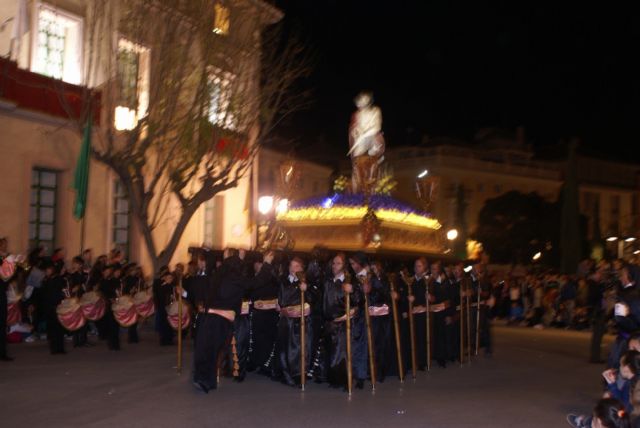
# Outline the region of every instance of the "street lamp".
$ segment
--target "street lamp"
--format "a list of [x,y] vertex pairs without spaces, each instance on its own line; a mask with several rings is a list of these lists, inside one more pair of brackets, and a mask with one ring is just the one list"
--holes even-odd
[[448,230],[446,235],[448,240],[452,241],[456,239],[458,237],[458,233],[457,229],[453,228],[453,229]]
[[424,170],[419,174],[418,174],[417,178],[423,178],[428,175],[428,170],[426,169]]
[[541,252],[538,252],[534,254],[532,258],[533,261],[536,261],[540,259],[542,255]]
[[258,200],[258,208],[259,212],[263,215],[267,215],[272,209],[273,208],[274,200],[273,196],[261,196]]

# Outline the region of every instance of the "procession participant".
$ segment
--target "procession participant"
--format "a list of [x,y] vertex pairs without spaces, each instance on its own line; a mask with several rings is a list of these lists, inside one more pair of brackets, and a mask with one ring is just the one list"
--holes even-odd
[[64,291],[67,285],[65,279],[61,276],[59,271],[60,265],[54,264],[50,259],[44,262],[45,272],[45,276],[42,286],[44,298],[43,300],[46,318],[47,330],[47,337],[49,344],[51,354],[65,354],[64,345],[64,338],[65,330],[58,319],[56,310],[61,301],[66,297]]
[[405,298],[412,301],[412,309],[414,321],[415,343],[416,364],[419,371],[424,371],[427,364],[426,337],[426,298],[428,274],[428,263],[424,257],[420,257],[414,263],[414,270],[413,283],[411,287],[412,295]]
[[[278,310],[278,298],[279,284],[276,276],[272,275],[270,279],[266,280],[263,285],[253,289],[249,297],[253,303],[250,315],[250,343],[249,368],[251,371],[256,370],[260,374],[271,376],[273,371],[275,360],[275,350],[278,328],[278,321],[280,316]],[[254,271],[254,276],[258,276],[261,272],[264,260],[262,255],[258,255],[254,261],[253,265]]]
[[[327,378],[331,387],[347,387],[347,378],[348,374],[347,363],[347,340],[351,340],[353,344],[357,340],[361,341],[365,333],[361,323],[356,333],[352,327],[351,337],[347,338],[346,324],[347,316],[353,321],[358,311],[358,307],[362,299],[362,294],[359,287],[353,287],[350,281],[346,281],[346,257],[344,253],[338,253],[332,260],[331,269],[333,277],[325,280],[323,298],[323,312],[326,320],[325,329],[325,342],[328,353]],[[350,293],[351,313],[346,315],[345,300],[346,293]],[[359,388],[363,387],[363,378],[366,374],[366,344],[364,350],[364,375],[360,373],[363,377],[359,379]]]
[[[71,292],[71,296],[79,299],[84,294],[88,276],[83,270],[84,262],[81,256],[77,256],[72,259],[71,267],[69,272],[67,278]],[[85,324],[79,329],[73,332],[73,347],[86,347],[91,346],[88,342],[87,336],[88,332],[88,326]]]
[[[130,263],[124,268],[125,274],[123,282],[122,294],[132,298],[136,293],[144,288],[144,281],[141,269],[136,263]],[[128,343],[139,343],[139,337],[137,328],[139,323],[137,322],[128,327]]]
[[381,261],[376,261],[371,266],[372,275],[371,288],[369,298],[369,309],[372,326],[375,347],[376,369],[376,373],[377,381],[384,382],[386,375],[398,373],[395,348],[395,341],[392,331],[392,317],[390,307],[390,286],[389,281],[384,272]]
[[[349,258],[350,266],[357,280],[356,286],[362,294],[362,299],[358,307],[358,315],[354,320],[353,325],[354,331],[358,332],[361,327],[364,333],[356,339],[354,336],[353,348],[353,372],[356,379],[356,387],[360,388],[367,377],[367,373],[371,368],[370,361],[374,361],[376,357],[373,355],[371,360],[369,359],[368,336],[368,329],[372,327],[367,326],[365,311],[369,309],[365,305],[365,293],[369,294],[374,288],[380,290],[383,286],[378,280],[371,281],[369,278],[371,274],[367,256],[362,252],[357,252]],[[374,286],[370,285],[372,281],[376,284]],[[370,333],[373,341],[373,332]],[[372,346],[371,351],[375,354]]]
[[[13,359],[7,355],[6,337],[7,327],[7,288],[11,279],[8,272],[6,277],[0,276],[0,361],[12,361]],[[0,265],[5,264],[5,259],[8,255],[8,242],[6,238],[2,237],[0,239]]]
[[489,310],[489,299],[491,296],[492,284],[487,276],[484,264],[480,262],[474,264],[470,273],[471,281],[471,289],[467,292],[471,301],[471,345],[474,350],[484,347],[486,356],[491,356],[492,350]]
[[[203,309],[207,291],[211,284],[212,279],[206,256],[204,252],[199,252],[196,258],[195,267],[190,263],[187,275],[183,281],[183,297],[188,300],[192,309],[195,313],[192,331],[192,336],[194,339],[194,347],[197,336],[198,327],[201,320],[200,311]],[[191,269],[194,269],[194,273],[190,273]]]
[[450,290],[451,286],[448,279],[441,269],[441,263],[438,261],[431,264],[431,274],[429,278],[429,294],[431,315],[433,319],[431,337],[431,343],[433,347],[433,354],[439,366],[445,369],[446,365],[446,359],[452,359],[448,354],[448,350],[453,342],[451,327],[453,323],[450,299]]
[[[278,301],[281,311],[281,316],[278,324],[277,351],[277,368],[275,375],[284,383],[291,386],[299,385],[301,376],[301,340],[300,331],[301,317],[305,316],[305,324],[311,327],[311,305],[313,301],[313,293],[306,293],[308,283],[300,280],[299,275],[304,273],[304,265],[302,259],[295,257],[289,263],[288,275],[280,278]],[[303,370],[305,375],[309,369],[313,332],[312,328],[306,328],[305,333],[305,358]],[[305,292],[304,313],[300,312],[301,300],[301,291]]]
[[263,284],[271,278],[272,273],[270,264],[273,259],[273,253],[267,253],[264,258],[264,263],[259,274],[254,278],[249,278],[243,275],[243,262],[241,258],[245,253],[241,251],[239,255],[230,256],[228,251],[219,271],[215,274],[213,287],[208,288],[206,296],[202,322],[199,328],[198,337],[194,354],[194,367],[193,382],[194,386],[204,392],[217,388],[217,366],[218,356],[228,344],[232,334],[233,322],[241,309],[242,296],[254,288]]
[[106,338],[109,350],[120,351],[119,327],[112,310],[113,301],[118,297],[118,292],[121,288],[121,268],[117,265],[107,265],[103,271],[103,277],[100,282],[99,289],[105,301],[106,305],[105,314],[103,318],[104,322],[104,327],[106,331]]
[[314,297],[311,312],[313,335],[312,351],[309,375],[316,383],[321,383],[327,381],[326,366],[326,348],[324,345],[324,329],[323,302],[323,292],[325,279],[329,274],[329,263],[330,255],[327,249],[321,246],[315,245],[311,252],[311,259],[308,265],[306,275],[307,281],[309,288],[308,293],[312,293]]
[[[464,266],[463,262],[458,262],[453,266],[450,278],[449,297],[452,309],[452,323],[447,327],[450,331],[451,340],[448,344],[448,355],[451,363],[463,356],[464,351],[461,347],[461,325],[463,317],[466,317],[464,302],[460,299],[464,288],[463,282],[465,277]],[[462,333],[464,337],[465,332]]]

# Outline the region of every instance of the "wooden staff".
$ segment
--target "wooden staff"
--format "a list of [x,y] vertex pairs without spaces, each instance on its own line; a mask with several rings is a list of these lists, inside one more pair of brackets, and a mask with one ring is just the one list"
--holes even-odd
[[[347,363],[347,383],[348,395],[351,396],[352,392],[352,365],[351,342],[351,328],[350,305],[350,293],[345,293],[345,303],[346,325],[346,341]],[[344,284],[350,284],[350,278],[348,273],[345,273],[345,280]]]
[[431,340],[430,322],[431,314],[430,310],[429,291],[429,287],[430,281],[425,280],[426,296],[426,340],[427,366],[427,370],[430,370],[431,364]]
[[417,378],[416,377],[416,372],[417,368],[416,363],[416,357],[415,330],[413,312],[413,303],[410,297],[413,297],[412,288],[413,280],[411,279],[407,280],[403,274],[403,278],[407,286],[408,294],[408,313],[410,333],[411,352],[412,374],[413,379]]
[[462,367],[464,359],[464,320],[463,313],[464,303],[463,288],[463,284],[464,280],[460,280],[460,288],[459,293],[460,299],[459,308],[460,312],[459,316],[460,332],[459,330],[460,338],[460,348],[459,352],[460,366]]
[[[397,355],[397,359],[399,374],[400,381],[403,382],[404,380],[404,371],[402,355],[401,342],[400,334],[398,313],[397,304],[396,300],[392,297],[391,301],[392,309],[393,321]],[[390,289],[392,293],[396,293],[395,288],[395,274],[389,274]]]
[[[305,338],[306,323],[304,311],[305,297],[305,291],[300,287],[300,343],[301,347],[300,356],[300,376],[301,390],[305,391],[306,375],[306,336]],[[299,272],[295,275],[297,275],[301,286],[306,280],[304,272]]]
[[[368,293],[364,292],[365,306],[365,320],[366,324],[367,336],[369,359],[370,372],[373,392],[375,390],[376,381],[375,360],[375,347],[374,345],[371,325],[371,321],[369,312]],[[370,273],[364,278],[360,278],[363,285],[370,282]]]
[[467,355],[469,364],[471,364],[471,336],[470,325],[471,321],[470,302],[470,297],[468,294],[470,287],[470,283],[468,279],[465,284],[466,306],[466,314],[467,312],[466,320],[467,324],[466,325],[467,349]]
[[180,275],[178,278],[178,323],[178,339],[177,366],[177,370],[178,374],[181,374],[182,358],[182,278]]
[[476,335],[475,352],[475,356],[478,356],[479,350],[479,343],[480,321],[480,314],[481,290],[480,283],[478,280],[477,299],[476,324]]

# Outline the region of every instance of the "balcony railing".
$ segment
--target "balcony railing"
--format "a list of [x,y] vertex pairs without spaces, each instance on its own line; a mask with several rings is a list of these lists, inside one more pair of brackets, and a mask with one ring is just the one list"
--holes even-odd
[[[89,94],[85,87],[71,84],[56,79],[19,68],[16,63],[5,58],[0,58],[0,100],[15,104],[17,108],[43,113],[59,118],[76,120],[81,119],[87,104]],[[100,110],[100,92],[92,89],[93,103],[93,119],[95,124],[99,124]]]

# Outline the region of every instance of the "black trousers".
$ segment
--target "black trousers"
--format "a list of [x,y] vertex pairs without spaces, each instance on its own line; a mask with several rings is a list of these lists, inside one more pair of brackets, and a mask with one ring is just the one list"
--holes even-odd
[[57,318],[56,312],[47,314],[47,338],[49,343],[50,349],[51,354],[64,353],[64,335],[65,331]]
[[120,327],[115,318],[111,309],[112,308],[107,308],[104,315],[106,330],[108,346],[109,350],[119,350],[120,348],[119,329]]
[[78,347],[86,345],[88,341],[87,335],[88,331],[88,326],[85,324],[84,326],[74,332],[73,333],[73,343],[74,347]]
[[219,354],[223,352],[225,347],[229,344],[233,330],[233,323],[226,319],[218,315],[212,314],[201,314],[202,319],[198,329],[198,333],[194,355],[194,371],[193,380],[208,389],[216,389],[217,385],[217,374],[218,358]]
[[138,323],[136,323],[128,327],[128,343],[138,343],[139,341],[138,330],[137,332]]

